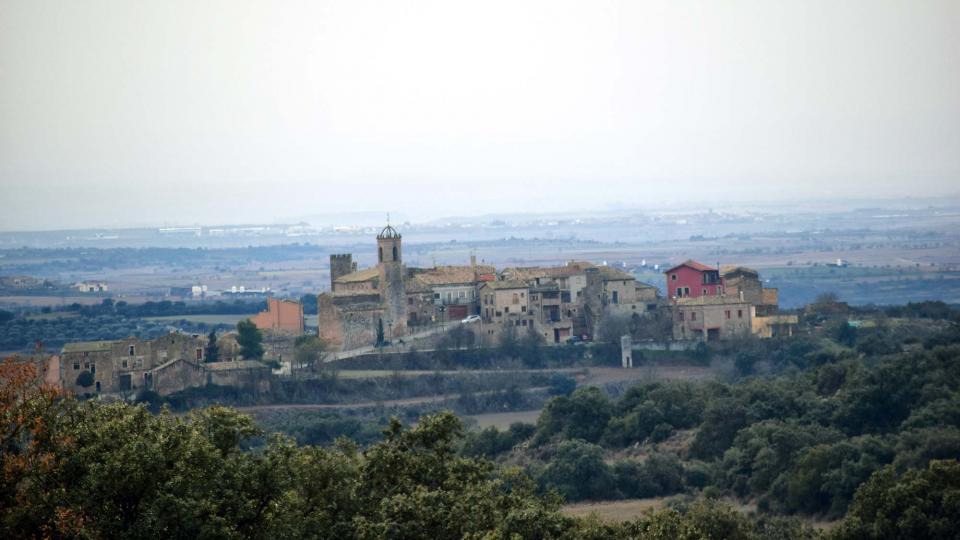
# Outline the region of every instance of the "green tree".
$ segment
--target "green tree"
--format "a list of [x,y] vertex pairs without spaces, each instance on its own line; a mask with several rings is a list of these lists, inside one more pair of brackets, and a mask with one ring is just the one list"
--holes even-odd
[[240,346],[240,353],[244,359],[258,360],[263,358],[264,350],[262,344],[263,337],[261,332],[251,320],[247,319],[238,322],[237,327],[238,335],[237,340]]
[[207,343],[205,353],[205,362],[217,362],[219,358],[219,348],[217,342],[216,330],[212,329],[207,337]]
[[519,341],[519,349],[523,362],[527,367],[534,368],[539,368],[544,366],[545,362],[543,346],[544,342],[543,336],[537,331],[532,323],[527,326],[527,330]]
[[498,352],[503,356],[509,358],[515,358],[519,352],[519,341],[516,328],[511,320],[506,320],[501,326],[498,336]]
[[747,425],[748,421],[746,408],[734,398],[719,398],[711,401],[704,412],[704,419],[691,445],[690,452],[693,457],[704,459],[712,459],[721,456],[726,449],[730,447],[738,431]]
[[927,469],[921,470],[910,470],[899,477],[893,467],[887,467],[877,472],[857,490],[852,506],[841,525],[830,537],[835,540],[884,539],[956,538],[960,529],[960,464],[956,460],[932,461]]
[[322,366],[325,359],[327,346],[325,342],[317,336],[309,335],[299,336],[295,341],[294,354],[294,359],[296,364],[299,369],[307,369],[312,371],[316,370],[318,366]]
[[579,440],[564,440],[558,444],[548,464],[539,477],[539,481],[544,489],[555,489],[569,501],[577,501],[585,499],[599,499],[608,498],[615,485],[615,479],[610,469],[604,461],[602,449],[598,446]]
[[585,387],[576,390],[570,397],[563,396],[552,398],[546,405],[538,420],[535,442],[542,445],[557,434],[566,439],[581,439],[593,443],[599,441],[613,413],[613,406],[604,394],[597,387]]
[[385,336],[384,326],[382,318],[378,318],[376,329],[376,336],[375,347],[381,347],[386,343]]

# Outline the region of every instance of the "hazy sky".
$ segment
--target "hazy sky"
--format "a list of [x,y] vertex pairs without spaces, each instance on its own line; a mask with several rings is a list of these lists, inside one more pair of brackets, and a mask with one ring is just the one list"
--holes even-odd
[[885,197],[958,193],[960,185],[960,0],[738,1],[420,1],[68,0],[0,0],[0,229],[13,229],[150,224],[284,221],[332,211],[394,211],[414,218],[487,212],[649,206],[660,203],[859,195]]

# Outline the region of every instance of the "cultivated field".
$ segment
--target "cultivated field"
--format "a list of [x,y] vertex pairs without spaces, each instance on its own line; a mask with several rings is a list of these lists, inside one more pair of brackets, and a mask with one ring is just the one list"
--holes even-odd
[[149,317],[145,318],[146,320],[162,322],[176,322],[181,320],[185,320],[196,323],[202,323],[210,325],[222,324],[231,326],[235,326],[239,321],[250,318],[253,315],[221,314],[211,314],[207,315],[185,315],[171,316]]

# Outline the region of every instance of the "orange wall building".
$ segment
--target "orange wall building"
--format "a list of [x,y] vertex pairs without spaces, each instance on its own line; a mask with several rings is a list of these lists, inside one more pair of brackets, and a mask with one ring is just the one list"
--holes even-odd
[[301,336],[304,330],[304,318],[302,305],[298,302],[290,300],[282,300],[268,297],[267,302],[268,309],[251,318],[252,322],[261,330],[269,330]]

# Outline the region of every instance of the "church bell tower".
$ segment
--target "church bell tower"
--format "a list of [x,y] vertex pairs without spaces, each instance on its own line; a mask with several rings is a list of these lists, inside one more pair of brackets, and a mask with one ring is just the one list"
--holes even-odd
[[393,227],[387,224],[377,236],[379,283],[380,293],[384,316],[384,324],[391,327],[390,337],[398,337],[406,334],[406,317],[405,270],[402,263],[401,236]]

